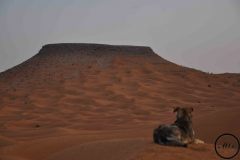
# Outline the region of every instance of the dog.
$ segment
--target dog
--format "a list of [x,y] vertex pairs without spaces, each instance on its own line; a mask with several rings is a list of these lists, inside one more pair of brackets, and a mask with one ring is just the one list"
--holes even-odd
[[192,118],[192,116],[193,108],[186,108],[176,107],[173,112],[176,112],[176,120],[173,124],[169,125],[161,125],[153,131],[153,141],[158,144],[172,146],[187,147],[189,143],[190,144],[192,143],[199,144],[204,143],[203,141],[195,138],[195,133],[193,129]]

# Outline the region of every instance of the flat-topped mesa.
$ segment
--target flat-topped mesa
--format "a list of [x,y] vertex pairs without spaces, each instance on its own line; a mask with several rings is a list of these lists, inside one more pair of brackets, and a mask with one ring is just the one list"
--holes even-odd
[[61,43],[57,44],[48,44],[43,46],[39,53],[40,54],[53,54],[51,53],[58,54],[82,54],[93,55],[91,54],[98,55],[112,54],[123,55],[151,55],[155,54],[151,48],[150,47],[142,46],[138,46],[118,45],[113,45],[99,44],[79,43]]

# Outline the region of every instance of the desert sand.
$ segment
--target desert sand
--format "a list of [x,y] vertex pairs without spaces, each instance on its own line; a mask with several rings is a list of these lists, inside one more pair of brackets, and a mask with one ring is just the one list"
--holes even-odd
[[[50,44],[42,47],[38,54],[23,63],[0,74],[0,160],[90,160],[94,159],[101,160],[150,160],[159,159],[174,160],[178,159],[185,160],[195,159],[210,160],[219,159],[214,150],[214,141],[222,133],[229,132],[239,137],[240,131],[238,123],[240,119],[240,74],[211,74],[178,65],[165,60],[155,53],[149,47],[131,46],[119,46],[92,44]],[[194,107],[193,122],[197,137],[205,141],[205,144],[192,144],[187,148],[161,146],[152,143],[152,132],[154,128],[163,123],[171,123],[176,119],[172,109],[177,106]],[[240,155],[234,158],[240,160]]]

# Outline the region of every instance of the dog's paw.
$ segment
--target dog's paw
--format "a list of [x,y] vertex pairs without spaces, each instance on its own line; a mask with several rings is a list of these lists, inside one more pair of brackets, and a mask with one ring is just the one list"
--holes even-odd
[[194,144],[204,144],[205,142],[199,139],[195,139],[194,142]]

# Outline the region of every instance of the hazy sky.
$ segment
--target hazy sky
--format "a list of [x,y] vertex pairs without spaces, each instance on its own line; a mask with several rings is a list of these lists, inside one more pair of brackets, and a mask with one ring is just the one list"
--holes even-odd
[[145,45],[149,46],[162,57],[169,60],[182,65],[216,73],[225,72],[236,72],[240,73],[240,0],[0,0],[0,72],[12,67],[18,64],[36,54],[44,44],[51,43],[75,42],[76,43],[99,43],[116,44],[139,45]]

